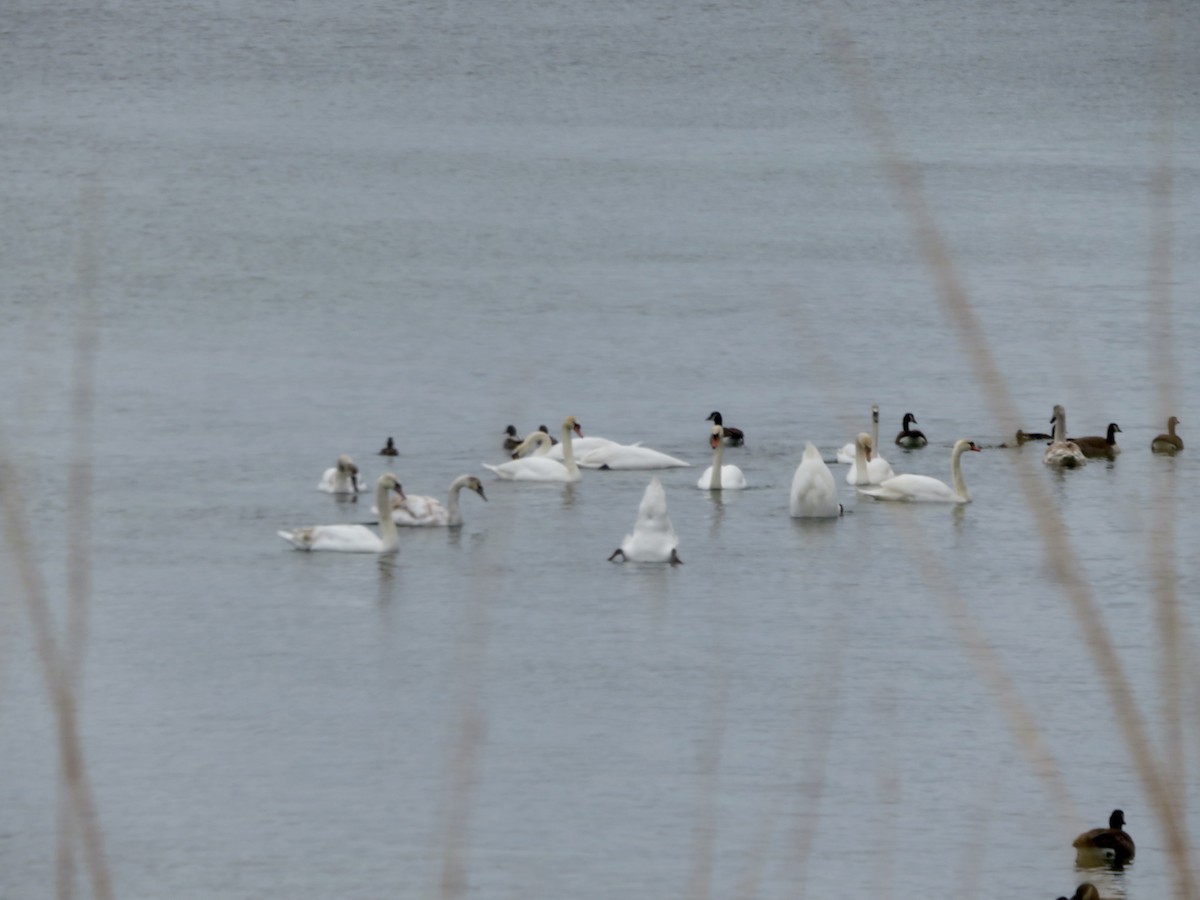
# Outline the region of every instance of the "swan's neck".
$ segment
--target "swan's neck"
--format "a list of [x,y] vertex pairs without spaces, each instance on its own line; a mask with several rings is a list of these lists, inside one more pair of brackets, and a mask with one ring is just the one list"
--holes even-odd
[[961,459],[963,454],[966,449],[966,445],[956,446],[952,454],[951,469],[952,467],[952,479],[955,492],[959,497],[969,501],[970,496],[967,490],[961,468]]
[[561,431],[561,442],[563,446],[563,463],[569,473],[573,476],[580,474],[574,456],[572,438],[572,430],[569,425],[564,424]]
[[1065,410],[1055,414],[1054,432],[1053,441],[1066,441],[1067,430],[1065,418]]
[[714,444],[713,453],[712,472],[710,482],[710,490],[722,490],[722,480],[723,436]]
[[873,410],[872,417],[872,428],[871,432],[872,440],[872,447],[879,448],[879,414],[877,410]]
[[1173,417],[1168,423],[1168,432],[1171,437],[1176,437],[1176,422]]
[[467,482],[467,476],[460,476],[451,484],[449,489],[447,509],[448,509],[448,525],[453,526],[461,524],[462,520],[460,509],[460,492]]
[[860,485],[869,483],[868,468],[868,464],[866,456],[866,450],[861,441],[856,441],[855,468],[855,483]]
[[376,508],[379,512],[378,521],[382,545],[381,552],[392,552],[398,548],[398,530],[390,512],[392,508],[389,497],[389,488],[384,485],[378,485],[376,489]]

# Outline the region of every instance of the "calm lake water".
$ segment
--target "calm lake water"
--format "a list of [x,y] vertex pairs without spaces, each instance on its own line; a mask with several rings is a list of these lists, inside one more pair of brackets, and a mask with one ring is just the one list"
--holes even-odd
[[[1106,897],[1159,900],[1171,892],[1166,839],[1021,488],[1029,484],[1060,513],[1161,758],[1174,717],[1164,698],[1152,552],[1170,550],[1194,670],[1200,361],[1200,116],[1200,8],[1121,2],[846,2],[827,9],[808,3],[358,3],[120,0],[63,6],[14,0],[0,25],[1,128],[0,423],[60,626],[65,616],[68,525],[91,503],[92,599],[81,694],[84,745],[117,896],[134,898],[619,897],[1059,896],[1079,883],[1069,840],[1122,807],[1139,849],[1134,867],[1096,876]],[[0,580],[0,898],[47,897],[55,885],[56,737],[12,556],[6,545]],[[587,434],[643,443],[696,464],[662,473],[683,567],[606,563],[631,526],[650,472],[587,472],[576,486],[501,483],[480,466],[502,461],[501,430],[558,424],[572,413]],[[404,533],[395,558],[293,552],[274,532],[303,524],[371,521],[369,497],[346,503],[314,489],[321,472],[349,452],[370,481],[387,468],[375,452],[391,434],[402,452],[392,467],[410,492],[439,494],[461,472],[483,474],[489,502],[464,496],[465,527]],[[857,499],[835,464],[845,517],[816,525],[787,517],[787,489],[807,439],[827,456],[867,426],[872,402],[882,406],[882,444],[895,469],[948,477],[949,447],[961,436],[986,446],[963,461],[972,505],[895,506]],[[854,78],[834,40],[840,26],[850,33],[901,151],[913,163],[1022,420],[997,421],[985,401],[978,350],[961,344],[872,139]],[[1061,474],[1041,465],[1038,448],[999,449],[1017,427],[1044,430],[1056,402],[1078,435],[1120,422],[1120,459]],[[959,627],[968,611],[1033,716],[1070,797],[1034,773]],[[696,489],[714,408],[749,438],[725,457],[745,470],[751,489],[717,496]],[[1165,152],[1171,161],[1171,266],[1154,265],[1154,173]],[[93,418],[73,415],[70,391],[78,331],[96,338]],[[1171,412],[1191,448],[1174,460],[1147,452]],[[1189,678],[1183,723],[1189,772],[1197,768],[1195,678]],[[910,454],[890,445],[907,410],[932,443]],[[1194,776],[1179,790],[1193,842],[1200,825]],[[1154,306],[1154,279],[1169,280],[1174,310]],[[94,485],[69,474],[75,450],[93,467]]]

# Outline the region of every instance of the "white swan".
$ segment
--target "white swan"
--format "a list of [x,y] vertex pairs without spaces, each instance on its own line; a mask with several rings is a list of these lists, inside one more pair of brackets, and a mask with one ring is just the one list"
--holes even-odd
[[860,433],[856,441],[856,452],[855,463],[847,472],[845,479],[847,484],[854,485],[879,484],[895,475],[888,461],[874,454],[874,439],[866,433]]
[[682,562],[677,555],[678,539],[667,512],[665,492],[656,476],[646,488],[640,503],[633,533],[628,534],[609,558],[610,562],[620,557],[625,560],[640,562],[669,562],[674,565]]
[[[460,506],[460,491],[465,487],[477,493],[483,500],[487,500],[483,486],[475,476],[467,474],[458,477],[449,486],[448,501],[445,506],[433,496],[404,494],[391,499],[391,518],[396,525],[407,527],[461,526],[463,521]],[[378,507],[372,507],[372,513],[379,514]]]
[[697,484],[698,488],[704,490],[739,490],[747,487],[745,476],[736,465],[722,465],[724,427],[714,424],[709,441],[713,451],[713,463],[705,469]]
[[318,490],[336,494],[353,493],[357,494],[363,489],[358,482],[358,468],[350,456],[344,454],[338,457],[335,467],[325,470],[317,486]]
[[635,445],[609,444],[581,455],[578,465],[587,468],[618,470],[634,470],[659,469],[677,467],[690,467],[690,463],[653,449]]
[[[379,523],[379,535],[363,525],[347,524],[303,527],[292,531],[278,531],[278,535],[299,549],[310,551],[325,551],[379,553],[396,552],[398,545],[398,534],[395,523],[388,516],[382,516]],[[393,490],[403,496],[401,488],[395,476],[390,473],[386,473],[378,479],[376,487],[376,506],[382,509],[387,509],[389,491]]]
[[1061,405],[1055,405],[1051,422],[1053,426],[1053,440],[1044,453],[1043,461],[1046,465],[1064,468],[1073,468],[1080,467],[1086,464],[1086,458],[1077,444],[1066,439],[1067,431],[1065,416],[1065,408]]
[[526,439],[514,447],[512,453],[512,458],[516,459],[528,456],[547,456],[553,445],[550,435],[539,430],[530,434]]
[[794,475],[790,492],[790,516],[798,518],[826,518],[841,516],[842,508],[837,499],[837,486],[832,473],[811,441],[806,443],[802,459]]
[[581,427],[574,416],[569,416],[563,421],[561,433],[561,442],[559,446],[563,446],[563,461],[558,461],[548,456],[535,456],[525,457],[496,465],[482,464],[503,480],[537,481],[544,482],[580,482],[581,474],[575,460],[572,445],[572,432],[582,437]]
[[[640,446],[641,441],[630,445],[623,445],[616,441],[601,437],[579,437],[574,439],[572,448],[578,460],[590,453],[601,448],[624,446]],[[547,457],[563,461],[564,455],[563,443],[557,442],[548,450]]]
[[[851,441],[839,449],[836,454],[836,462],[853,465],[856,459],[856,441]],[[870,435],[872,442],[872,447],[877,449],[879,445],[879,406],[875,404],[871,407],[872,417],[872,423]]]
[[967,503],[971,501],[961,470],[961,456],[967,450],[979,452],[981,448],[971,440],[961,439],[955,443],[951,458],[953,489],[941,481],[929,476],[910,474],[897,475],[878,485],[857,488],[859,493],[881,500],[920,502],[936,502]]

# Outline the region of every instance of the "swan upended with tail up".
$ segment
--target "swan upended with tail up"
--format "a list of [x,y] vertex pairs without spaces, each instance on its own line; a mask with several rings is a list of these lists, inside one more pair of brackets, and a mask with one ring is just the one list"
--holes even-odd
[[625,537],[620,546],[609,556],[609,561],[620,559],[637,562],[668,563],[676,565],[681,563],[677,551],[679,541],[667,512],[666,495],[659,480],[656,476],[650,482],[643,494],[633,532]]
[[842,507],[837,498],[837,486],[833,474],[822,458],[818,449],[809,440],[806,444],[801,463],[797,468],[792,481],[789,498],[790,515],[795,518],[831,518],[842,515]]

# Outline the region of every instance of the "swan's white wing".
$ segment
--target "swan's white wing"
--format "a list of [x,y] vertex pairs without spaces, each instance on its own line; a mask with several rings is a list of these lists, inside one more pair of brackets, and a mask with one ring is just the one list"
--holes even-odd
[[522,458],[497,465],[481,464],[504,480],[562,482],[576,480],[571,477],[564,464],[547,456],[523,457]]
[[416,527],[444,525],[449,521],[449,514],[443,504],[433,497],[426,495],[407,495],[397,503],[393,504],[392,515],[393,521],[400,526]]
[[837,450],[836,457],[836,461],[841,464],[847,464],[854,465],[856,453],[856,443],[852,441]]
[[1086,458],[1078,446],[1074,442],[1062,441],[1057,441],[1049,445],[1043,456],[1043,461],[1046,465],[1070,468],[1071,467],[1078,467],[1086,464]]
[[[623,446],[617,442],[601,437],[574,437],[572,443],[573,452],[576,459],[580,460],[590,452],[609,446]],[[560,461],[564,460],[562,443],[560,442],[552,447],[546,455],[546,457]]]
[[653,469],[691,466],[687,462],[658,451],[636,445],[618,445],[614,444],[587,452],[579,459],[578,466],[589,468],[606,468],[616,470]]
[[902,474],[891,478],[878,485],[858,487],[859,493],[881,500],[889,500],[913,502],[965,502],[947,484],[933,477],[913,474]]
[[313,526],[287,531],[276,532],[283,538],[291,543],[298,549],[314,551],[318,550],[344,552],[380,552],[382,545],[380,537],[370,529],[361,525],[328,525],[326,526]]

